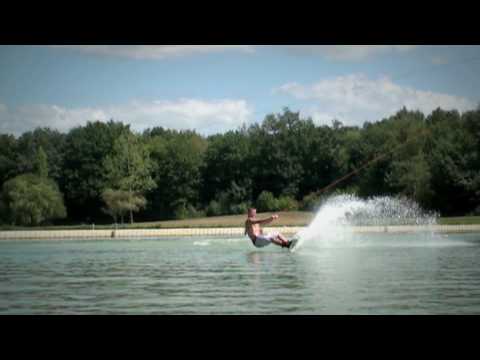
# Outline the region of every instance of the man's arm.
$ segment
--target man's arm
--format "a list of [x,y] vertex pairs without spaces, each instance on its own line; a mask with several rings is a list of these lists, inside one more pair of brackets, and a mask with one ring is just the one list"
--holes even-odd
[[254,219],[249,218],[249,221],[253,224],[266,224],[272,222],[273,220],[278,218],[278,215],[273,215],[268,218],[264,219],[252,220]]

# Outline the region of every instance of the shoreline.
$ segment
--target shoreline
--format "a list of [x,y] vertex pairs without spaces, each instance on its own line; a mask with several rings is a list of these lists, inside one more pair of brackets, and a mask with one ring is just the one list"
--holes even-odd
[[[141,238],[167,237],[184,236],[188,237],[203,236],[243,236],[244,232],[244,227],[232,227],[228,228],[187,228],[153,229],[85,230],[18,230],[0,231],[0,240],[44,240],[69,239],[73,240],[78,239],[98,239]],[[426,226],[405,225],[401,226],[362,226],[352,227],[353,233],[403,233],[424,232],[447,233],[457,233],[480,232],[480,225],[434,225]],[[300,226],[283,226],[281,227],[264,227],[265,232],[276,231],[289,235],[293,235],[307,227]]]

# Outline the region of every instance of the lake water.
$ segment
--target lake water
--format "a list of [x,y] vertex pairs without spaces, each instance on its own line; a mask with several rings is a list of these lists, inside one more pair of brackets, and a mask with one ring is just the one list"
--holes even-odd
[[272,246],[256,250],[246,238],[190,238],[111,240],[0,241],[0,314],[480,314],[480,234],[462,234],[424,238],[414,235],[358,235],[352,242],[306,247],[294,253]]

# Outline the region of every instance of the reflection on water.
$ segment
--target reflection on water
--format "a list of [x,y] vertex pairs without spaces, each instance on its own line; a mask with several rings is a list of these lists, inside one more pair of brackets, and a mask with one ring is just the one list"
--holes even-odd
[[294,254],[273,246],[257,250],[245,238],[192,238],[129,240],[0,242],[0,314],[417,314],[480,314],[480,269],[477,264],[480,253],[480,234],[439,236],[435,241],[404,235],[390,235],[360,236],[353,242],[314,248],[305,248]]

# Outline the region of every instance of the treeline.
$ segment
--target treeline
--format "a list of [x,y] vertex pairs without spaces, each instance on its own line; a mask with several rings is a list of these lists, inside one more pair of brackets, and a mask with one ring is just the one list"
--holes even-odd
[[[201,136],[194,131],[176,131],[156,127],[139,134],[132,132],[129,126],[119,122],[90,122],[65,134],[48,128],[38,128],[17,138],[11,135],[0,135],[0,222],[6,224],[79,223],[121,222],[137,220],[141,221],[244,213],[249,205],[254,205],[260,210],[313,210],[322,196],[337,192],[354,193],[361,197],[379,195],[406,196],[415,200],[423,207],[448,215],[479,214],[480,206],[480,109],[463,113],[438,109],[426,116],[420,112],[403,109],[393,116],[374,123],[366,123],[361,127],[351,127],[334,120],[331,126],[316,126],[311,119],[301,119],[298,113],[286,109],[280,114],[266,116],[262,123],[207,137]],[[353,171],[372,159],[378,160],[325,192],[319,192],[334,181]]]

